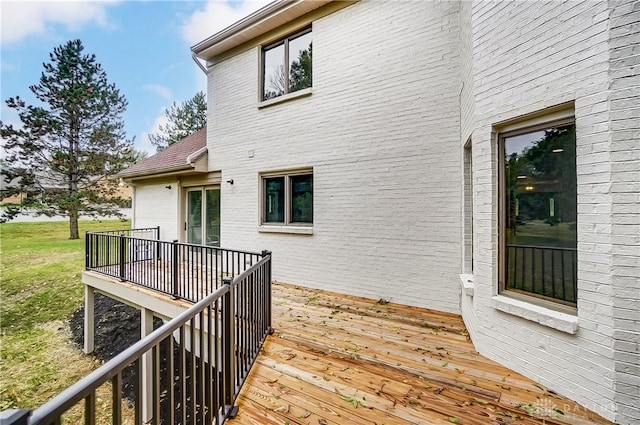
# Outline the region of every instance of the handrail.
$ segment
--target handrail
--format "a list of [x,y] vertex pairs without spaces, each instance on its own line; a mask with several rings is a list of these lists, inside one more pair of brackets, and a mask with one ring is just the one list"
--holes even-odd
[[[271,328],[271,252],[263,250],[261,259],[234,278],[225,276],[224,284],[179,315],[107,362],[99,368],[32,412],[25,423],[23,414],[12,424],[43,425],[60,424],[62,415],[72,407],[85,400],[85,425],[95,424],[96,418],[96,389],[111,380],[113,386],[112,413],[114,425],[121,423],[121,388],[123,371],[132,364],[136,368],[135,422],[172,423],[182,414],[181,424],[187,421],[220,425],[236,414],[238,408],[233,406],[241,388]],[[165,343],[169,345],[167,349],[166,383],[165,398],[161,400],[160,365],[162,361],[160,347]],[[178,360],[174,362],[174,348],[178,349]],[[161,402],[166,404],[164,410],[160,408]],[[143,400],[151,400],[151,406]],[[174,365],[178,372],[174,376]]]
[[129,235],[152,230],[154,234],[152,238],[138,237],[112,232],[86,232],[85,268],[88,270],[109,276],[192,302],[196,302],[219,287],[224,276],[237,276],[262,258],[263,253],[243,250],[233,250],[207,245],[183,243],[176,240],[171,242],[159,240],[159,228],[133,229]]
[[263,258],[246,270],[239,275],[234,278],[233,278],[232,282],[234,283],[238,281],[240,281],[244,279],[264,264],[265,262],[270,261],[270,257],[263,257]]
[[225,285],[220,288],[185,311],[181,314],[122,352],[91,373],[74,384],[52,399],[33,411],[29,424],[34,425],[51,423],[52,419],[58,417],[67,410],[86,397],[96,388],[108,381],[159,342],[163,340],[202,311],[208,306],[230,291],[229,285]]

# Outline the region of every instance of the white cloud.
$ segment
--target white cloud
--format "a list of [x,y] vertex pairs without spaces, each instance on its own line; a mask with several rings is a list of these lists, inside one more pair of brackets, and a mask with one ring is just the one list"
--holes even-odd
[[159,131],[159,126],[162,125],[164,126],[168,124],[168,120],[165,114],[165,109],[164,106],[161,110],[160,115],[157,116],[151,126],[147,131],[143,131],[140,135],[137,136],[135,141],[134,146],[137,150],[144,151],[152,155],[156,153],[156,147],[150,142],[149,138],[149,134],[157,134]]
[[12,125],[16,128],[22,128],[23,126],[22,121],[20,120],[18,111],[16,109],[8,107],[3,100],[0,106],[0,121],[5,125]]
[[[16,129],[23,129],[23,124],[19,117],[18,113],[15,109],[9,108],[3,101],[0,107],[0,121],[2,121],[2,124],[7,126],[12,125]],[[0,136],[0,158],[5,159],[7,154],[5,147],[7,140]]]
[[170,88],[156,84],[147,84],[142,88],[145,90],[150,91],[157,94],[164,99],[168,100],[172,100],[173,96]]
[[3,72],[13,71],[17,71],[21,68],[17,65],[3,60],[1,61],[0,62],[0,71]]
[[95,1],[57,1],[4,1],[0,2],[1,14],[1,42],[6,45],[20,40],[34,34],[46,33],[52,30],[51,25],[60,24],[66,26],[68,30],[74,31],[78,30],[84,25],[92,23],[102,26],[107,25],[106,7],[116,2],[115,0]]
[[272,2],[274,0],[246,0],[240,3],[234,3],[233,6],[226,2],[218,0],[208,0],[203,9],[199,10],[192,14],[183,24],[182,33],[184,39],[192,45],[200,42],[243,18],[264,6]]

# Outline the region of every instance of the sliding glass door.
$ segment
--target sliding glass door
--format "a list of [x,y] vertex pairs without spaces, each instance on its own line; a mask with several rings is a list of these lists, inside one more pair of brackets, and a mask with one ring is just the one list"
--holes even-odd
[[201,187],[187,190],[186,232],[187,242],[194,244],[202,244],[212,246],[220,246],[220,189],[215,187]]

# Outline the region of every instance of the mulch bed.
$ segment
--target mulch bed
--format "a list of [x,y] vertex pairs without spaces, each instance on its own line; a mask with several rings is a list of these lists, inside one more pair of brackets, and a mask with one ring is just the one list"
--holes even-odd
[[[94,335],[95,348],[92,355],[101,361],[106,362],[135,343],[140,340],[141,331],[139,310],[96,292],[94,300],[95,311],[94,320],[95,337]],[[70,326],[74,342],[81,348],[84,346],[84,306],[75,311],[70,320]],[[134,398],[134,376],[132,367],[128,367],[122,373],[122,395],[132,402]],[[162,320],[154,317],[154,328],[161,326]]]
[[[140,322],[140,311],[132,307],[96,292],[94,299],[94,351],[92,355],[101,361],[106,362],[135,343],[140,340],[141,327]],[[166,397],[170,375],[167,371],[168,346],[166,339],[160,346],[160,370],[161,416],[166,417],[169,408]],[[75,311],[70,320],[70,326],[73,340],[81,349],[84,344],[84,306]],[[128,366],[122,372],[122,396],[130,401],[128,406],[132,407],[135,399],[135,376],[132,366]],[[186,362],[186,370],[190,370],[192,358],[191,354],[187,351]],[[164,324],[160,318],[154,318],[154,330]],[[174,341],[174,359],[181,350],[180,345]],[[177,419],[181,416],[181,406],[173,408]],[[178,380],[179,372],[176,364],[173,381]],[[191,410],[189,407],[187,414],[187,422],[190,422]],[[190,389],[187,385],[187,400],[190,400]],[[180,399],[179,391],[176,387],[176,400]]]

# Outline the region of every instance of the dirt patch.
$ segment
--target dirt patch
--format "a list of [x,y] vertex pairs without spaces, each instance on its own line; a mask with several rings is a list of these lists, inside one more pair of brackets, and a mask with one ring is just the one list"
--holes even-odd
[[[93,356],[104,363],[140,340],[141,327],[139,310],[101,294],[96,293],[94,299],[94,324],[95,328]],[[181,375],[179,363],[180,355],[184,356],[185,370],[190,371],[194,360],[194,355],[188,351],[183,353],[182,347],[174,340],[174,357],[176,363],[172,378],[168,369],[169,345],[167,339],[160,344],[160,402],[161,418],[166,418],[170,407],[167,397],[170,384],[175,394],[175,400],[180,400],[182,396],[181,385],[177,384]],[[84,342],[84,306],[75,311],[69,322],[73,341],[82,349]],[[135,376],[132,365],[123,370],[122,377],[122,396],[129,401],[128,405],[132,408],[135,397]],[[191,388],[199,387],[199,382],[192,386],[190,375],[185,385],[185,398],[187,402],[186,423],[199,423],[199,418],[191,421],[192,416],[197,416],[193,406],[190,407],[191,397]],[[196,396],[197,400],[195,409],[208,409],[207,403],[203,402],[201,396]],[[182,416],[182,408],[179,402],[172,409],[177,417]],[[162,326],[163,322],[160,318],[154,318],[154,329]],[[198,362],[194,368],[196,380],[199,381]]]
[[[100,361],[106,362],[135,343],[140,340],[141,331],[139,310],[96,292],[94,300],[94,327],[95,331],[94,338],[95,351],[91,354]],[[69,324],[72,334],[73,341],[82,348],[84,344],[84,305],[72,314]],[[134,397],[134,374],[131,366],[124,370],[122,376],[123,396],[132,401]],[[154,317],[154,329],[162,325],[162,320]]]

